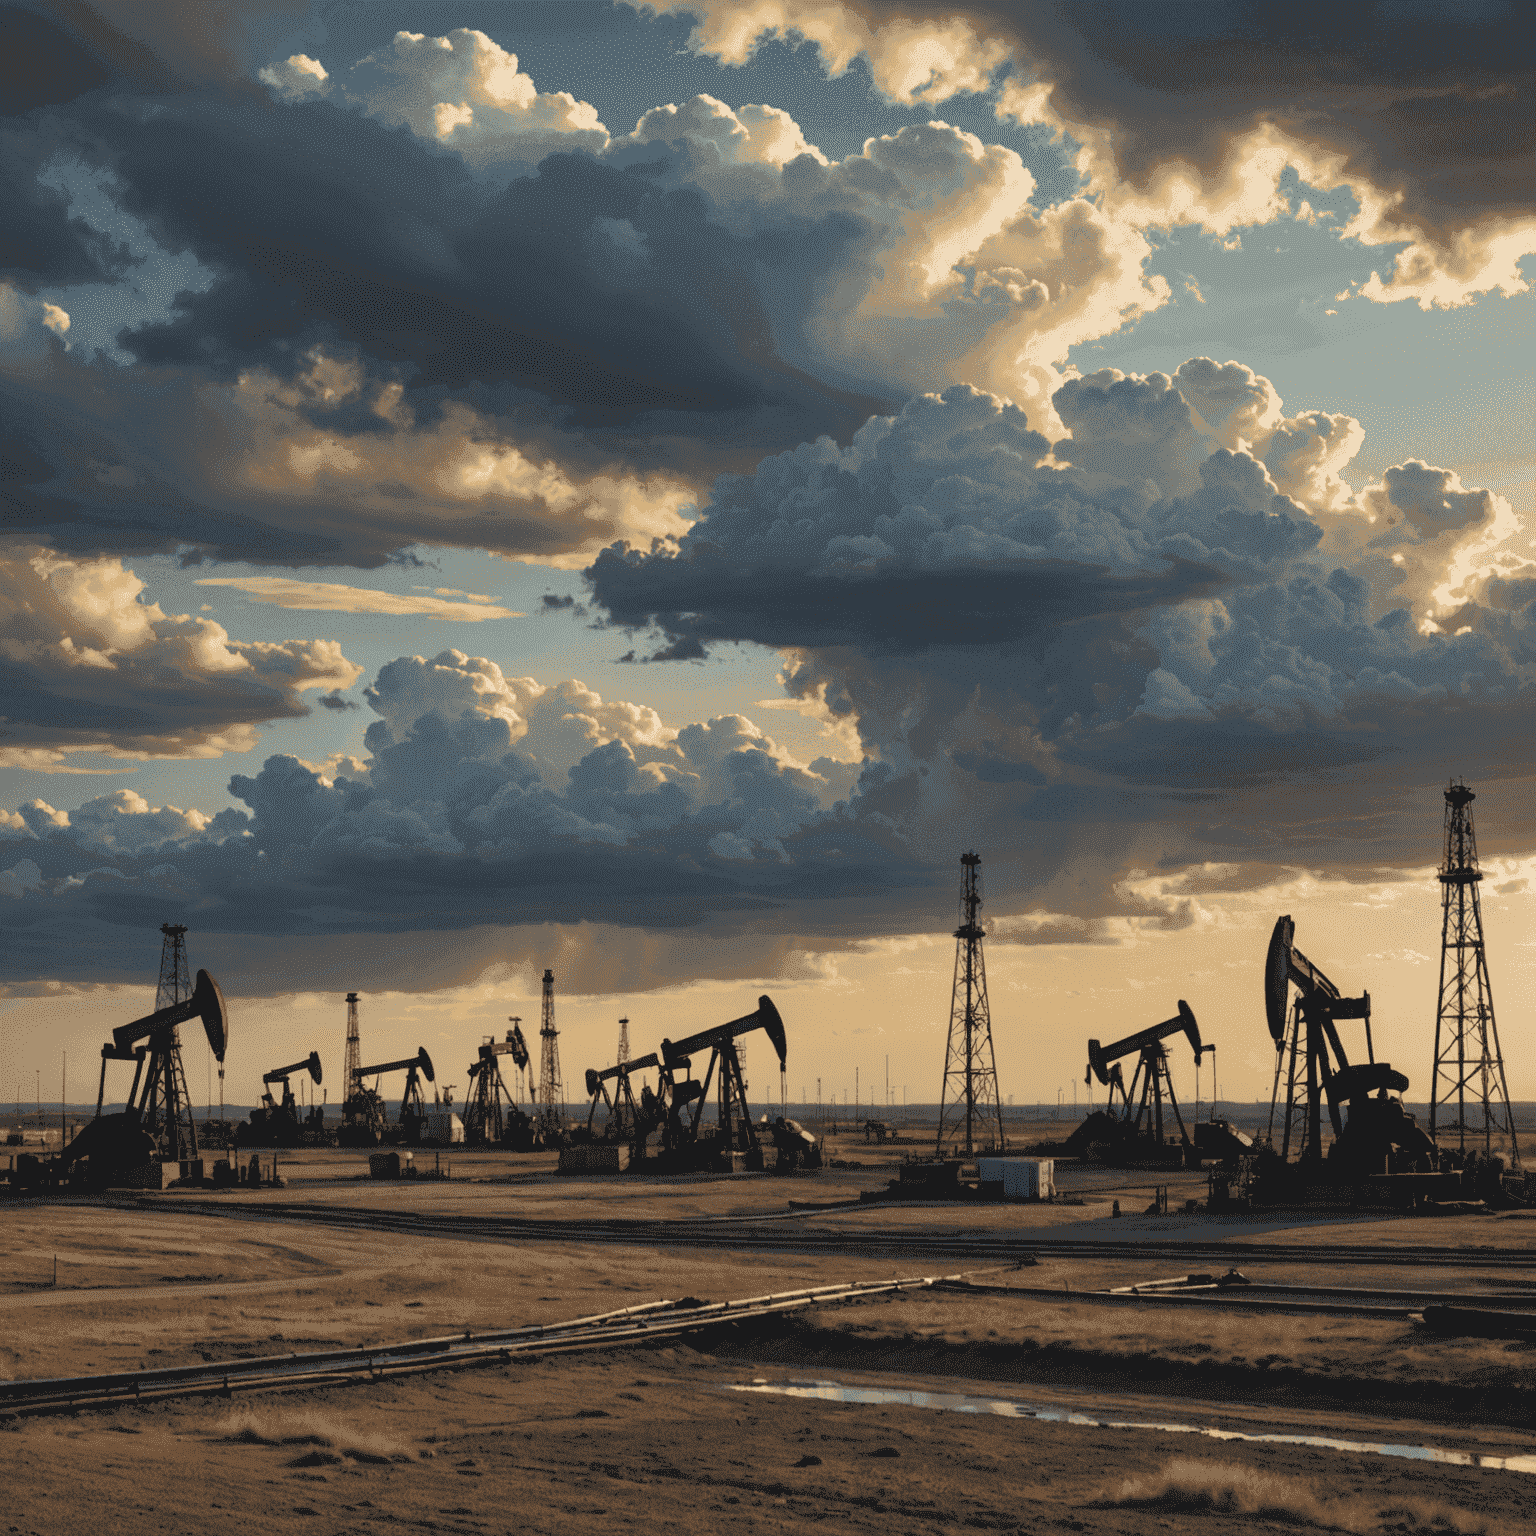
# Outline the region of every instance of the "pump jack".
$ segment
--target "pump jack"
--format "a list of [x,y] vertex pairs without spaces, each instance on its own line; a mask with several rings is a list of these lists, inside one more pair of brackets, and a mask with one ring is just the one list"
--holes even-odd
[[[470,1083],[465,1113],[465,1139],[467,1144],[483,1146],[506,1145],[520,1151],[533,1151],[539,1144],[536,1125],[518,1106],[502,1077],[498,1057],[510,1054],[517,1070],[528,1067],[529,1054],[519,1026],[515,1026],[500,1043],[488,1038],[479,1046],[477,1058],[468,1068]],[[504,1119],[503,1099],[507,1105]]]
[[[252,1111],[249,1121],[238,1129],[238,1142],[243,1146],[297,1147],[300,1143],[304,1129],[319,1130],[323,1125],[323,1108],[314,1109],[301,1125],[297,1101],[288,1083],[291,1076],[307,1071],[315,1085],[322,1083],[322,1067],[318,1052],[312,1052],[307,1059],[267,1072],[263,1078],[264,1089],[261,1106]],[[282,1093],[281,1104],[274,1100],[269,1086],[280,1082]]]
[[[736,1154],[744,1154],[747,1169],[762,1171],[766,1159],[748,1107],[746,1086],[735,1041],[754,1030],[763,1029],[774,1046],[782,1072],[788,1055],[784,1024],[770,997],[763,995],[755,1012],[676,1042],[663,1039],[659,1053],[669,1108],[663,1143],[669,1160],[684,1166],[699,1166],[719,1160],[732,1167]],[[713,1138],[700,1139],[699,1128],[710,1085],[718,1067],[718,1126]],[[707,1049],[713,1054],[702,1082],[689,1077],[692,1054]]]
[[[196,1132],[176,1035],[178,1024],[199,1017],[217,1062],[224,1062],[229,1030],[227,1009],[216,981],[206,971],[198,970],[192,996],[114,1030],[112,1042],[103,1045],[97,1116],[75,1137],[60,1159],[63,1168],[87,1158],[93,1175],[111,1175],[147,1161],[178,1162],[198,1157]],[[108,1060],[134,1061],[135,1075],[124,1113],[103,1115],[106,1066]]]
[[[661,1060],[656,1052],[643,1057],[619,1063],[599,1071],[589,1068],[585,1075],[585,1085],[591,1100],[587,1124],[588,1138],[630,1144],[632,1162],[643,1158],[647,1139],[667,1118],[667,1079],[661,1076],[658,1093],[643,1084],[637,1099],[630,1080],[631,1074],[653,1067],[660,1073]],[[594,1132],[594,1120],[600,1102],[608,1107],[608,1117],[600,1135]],[[606,1084],[611,1081],[614,1085],[611,1099]]]
[[[1168,1148],[1164,1138],[1163,1106],[1165,1097],[1178,1127],[1182,1161],[1193,1157],[1193,1146],[1183,1121],[1173,1087],[1164,1040],[1182,1031],[1192,1047],[1196,1066],[1215,1045],[1203,1045],[1195,1016],[1186,1001],[1179,999],[1177,1015],[1104,1047],[1095,1039],[1089,1040],[1089,1060],[1085,1083],[1095,1078],[1109,1089],[1109,1110],[1094,1119],[1113,1121],[1113,1135],[1107,1138],[1118,1156],[1138,1160],[1167,1158]],[[1125,1085],[1120,1060],[1135,1053],[1138,1057],[1129,1089]]]
[[427,1113],[419,1077],[423,1075],[429,1083],[435,1081],[435,1070],[428,1054],[422,1046],[415,1057],[355,1069],[344,1111],[348,1122],[347,1144],[377,1145],[384,1133],[384,1104],[377,1091],[363,1089],[362,1080],[398,1070],[408,1072],[399,1118],[400,1139],[408,1145],[418,1142]]
[[[1338,987],[1294,946],[1294,923],[1288,914],[1277,919],[1266,956],[1264,981],[1267,1024],[1277,1052],[1270,1121],[1271,1146],[1282,1071],[1288,1080],[1280,1161],[1288,1160],[1294,1133],[1299,1163],[1320,1177],[1323,1171],[1321,1108],[1325,1098],[1335,1139],[1328,1158],[1334,1170],[1370,1174],[1432,1165],[1433,1144],[1389,1093],[1407,1089],[1408,1077],[1374,1058],[1369,992],[1357,998],[1342,997]],[[1339,1019],[1364,1021],[1367,1062],[1351,1065],[1336,1027]],[[1287,1020],[1289,987],[1294,983],[1298,993]],[[1350,1106],[1347,1125],[1340,1113],[1344,1103]]]

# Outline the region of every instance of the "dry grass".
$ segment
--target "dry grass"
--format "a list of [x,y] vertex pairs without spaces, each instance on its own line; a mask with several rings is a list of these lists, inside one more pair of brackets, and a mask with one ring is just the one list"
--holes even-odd
[[217,1442],[282,1447],[318,1447],[298,1464],[314,1465],[345,1460],[377,1464],[391,1462],[408,1463],[420,1456],[431,1456],[430,1450],[413,1453],[408,1444],[375,1430],[362,1430],[316,1410],[277,1412],[238,1408],[217,1425],[213,1440]]
[[1175,1457],[1153,1476],[1126,1479],[1117,1491],[1094,1501],[1101,1507],[1134,1507],[1171,1513],[1239,1516],[1309,1529],[1357,1533],[1361,1536],[1390,1533],[1394,1536],[1501,1536],[1509,1527],[1493,1526],[1483,1517],[1430,1500],[1394,1498],[1385,1503],[1359,1496],[1336,1499],[1320,1498],[1309,1483],[1240,1464]]

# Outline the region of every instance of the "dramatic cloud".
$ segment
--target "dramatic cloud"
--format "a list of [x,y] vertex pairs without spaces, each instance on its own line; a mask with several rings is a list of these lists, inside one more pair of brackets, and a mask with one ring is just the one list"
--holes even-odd
[[300,696],[305,690],[348,688],[361,673],[329,640],[288,641],[280,644],[232,640],[222,627],[208,619],[165,614],[157,605],[140,601],[143,583],[116,559],[74,561],[47,550],[13,544],[0,549],[0,766],[47,767],[65,763],[68,754],[91,750],[122,758],[209,758],[254,746],[259,723],[307,714]]
[[1079,146],[1078,167],[1108,215],[1141,227],[1198,224],[1217,234],[1292,213],[1279,181],[1288,167],[1319,189],[1348,188],[1360,210],[1340,231],[1370,245],[1406,244],[1386,273],[1360,287],[1367,299],[1454,306],[1491,289],[1525,292],[1517,261],[1536,250],[1536,208],[1529,163],[1536,90],[1519,6],[1497,3],[1469,8],[1383,5],[1346,14],[1336,7],[1079,5],[934,4],[912,0],[672,0],[641,7],[695,15],[694,49],[743,65],[761,38],[803,39],[816,45],[830,74],[866,58],[876,87],[895,100],[938,102],[995,85],[1004,59],[1013,67],[1000,86],[998,114],[1065,134]]
[[[1358,296],[1450,306],[1526,287],[1515,261],[1533,247],[1523,60],[1497,7],[1445,24],[1391,3],[1360,19],[1213,7],[946,7],[867,0],[682,0],[699,50],[739,65],[766,36],[813,43],[833,74],[861,59],[894,110],[835,157],[787,110],[672,89],[621,123],[524,68],[532,45],[469,28],[371,33],[235,6],[69,7],[67,24],[28,16],[23,86],[0,109],[0,422],[7,534],[0,615],[3,762],[61,770],[78,754],[204,758],[255,746],[258,724],[303,715],[315,690],[330,737],[228,781],[243,810],[177,810],[126,790],[66,812],[37,799],[0,816],[10,980],[138,974],[149,919],[184,911],[224,954],[293,952],[416,987],[443,985],[562,925],[593,985],[624,959],[650,976],[754,974],[817,950],[930,928],[958,846],[985,846],[994,932],[1011,943],[1114,942],[1203,923],[1202,890],[1260,887],[1297,862],[1356,879],[1423,857],[1399,812],[1450,772],[1527,786],[1536,665],[1536,573],[1511,502],[1424,455],[1350,481],[1364,430],[1344,411],[1287,408],[1268,379],[1241,364],[1195,357],[1168,375],[1078,374],[1068,359],[1199,287],[1152,271],[1167,230],[1196,228],[1235,249],[1250,226],[1326,217],[1301,199],[1335,190],[1342,235],[1385,248],[1379,275],[1345,251]],[[456,588],[392,593],[308,576],[409,560],[426,544],[587,571],[596,617],[631,632],[629,661],[697,660],[738,641],[779,652],[787,708],[830,726],[845,760],[800,761],[738,713],[674,728],[655,710],[457,651],[392,660],[374,675],[365,747],[351,733],[358,670],[329,640],[257,645],[144,602],[124,555],[176,553],[206,581],[288,609],[482,621],[513,613]],[[1501,836],[1533,837],[1530,794]],[[291,574],[220,575],[215,559]]]
[[197,579],[196,586],[233,587],[255,601],[290,609],[353,613],[369,613],[401,616],[422,615],[437,619],[471,623],[494,619],[517,618],[525,615],[485,602],[457,602],[423,594],[400,594],[328,583],[316,583],[276,577],[218,577]]
[[[127,72],[8,119],[0,157],[26,217],[0,256],[0,399],[17,528],[76,553],[195,549],[218,558],[372,566],[416,542],[467,545],[578,568],[611,542],[675,541],[713,476],[826,434],[838,442],[912,393],[964,382],[1018,402],[1052,439],[1066,430],[1052,408],[1070,351],[1170,302],[1147,232],[1183,222],[1225,235],[1247,224],[1308,214],[1279,191],[1283,173],[1357,194],[1359,238],[1414,240],[1380,296],[1451,302],[1492,285],[1515,292],[1523,216],[1510,177],[1483,196],[1467,156],[1493,177],[1495,160],[1454,124],[1413,134],[1406,118],[1473,93],[1503,111],[1505,78],[1480,49],[1453,49],[1429,74],[1367,84],[1351,117],[1312,65],[1303,105],[1283,120],[1259,86],[1286,76],[1213,21],[1200,56],[1233,60],[1242,95],[1202,77],[1179,94],[1138,86],[1119,104],[1105,83],[1127,46],[1045,11],[1025,24],[974,6],[957,15],[769,0],[721,9],[701,0],[695,46],[740,64],[760,36],[796,34],[815,42],[834,71],[865,55],[879,89],[908,104],[993,88],[1003,115],[1065,131],[1079,146],[1084,191],[1045,207],[1019,153],[939,121],[908,125],[832,161],[782,108],[699,97],[654,106],[625,133],[568,93],[540,89],[505,43],[475,29],[399,34],[355,62],[300,52],[231,83],[260,32],[260,7],[161,45],[175,66],[147,73],[122,63],[156,22],[37,43],[67,78]],[[68,281],[122,288],[130,268],[170,285],[160,302],[127,313],[114,358],[64,350],[66,307],[32,294]],[[1372,159],[1348,134],[1399,136]],[[1191,101],[1231,107],[1197,128]],[[1279,57],[1304,58],[1303,45],[1276,33]]]

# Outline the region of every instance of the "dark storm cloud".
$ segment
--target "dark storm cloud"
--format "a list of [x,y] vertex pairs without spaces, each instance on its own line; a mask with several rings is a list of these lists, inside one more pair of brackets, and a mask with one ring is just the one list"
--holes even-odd
[[[754,640],[771,646],[816,649],[849,644],[901,652],[964,645],[989,646],[1058,630],[1069,623],[1174,604],[1222,586],[1231,572],[1275,564],[1307,552],[1321,535],[1296,505],[1276,495],[1253,460],[1221,451],[1187,474],[1199,488],[1186,497],[1164,499],[1150,478],[1128,483],[1043,464],[1052,447],[1017,408],[960,385],[937,397],[918,397],[895,418],[871,421],[844,451],[824,440],[764,461],[753,477],[725,477],[676,554],[607,550],[588,572],[595,597],[616,622],[630,627],[654,624],[675,640]],[[1188,409],[1175,393],[1182,427],[1189,428]],[[1059,398],[1082,391],[1075,382]]]
[[[781,217],[773,231],[727,230],[697,188],[662,184],[661,171],[677,157],[663,143],[644,164],[622,169],[581,154],[555,155],[502,187],[474,177],[457,154],[330,101],[275,102],[263,94],[196,91],[151,98],[95,91],[69,106],[66,131],[44,112],[17,122],[8,163],[18,188],[10,265],[22,285],[115,275],[129,258],[73,215],[67,198],[35,181],[63,144],[162,251],[194,255],[207,287],[178,295],[172,314],[118,334],[136,368],[66,359],[5,378],[11,522],[69,549],[152,550],[191,544],[232,559],[373,564],[421,538],[547,557],[637,528],[672,531],[649,509],[685,502],[687,483],[826,431],[844,439],[884,401],[845,392],[780,359],[758,273],[794,282],[867,232],[856,217],[823,207]],[[434,500],[435,464],[410,467],[450,448],[421,441],[437,430],[554,463],[574,488],[558,508],[498,487]],[[303,433],[355,443],[382,468],[327,492],[287,475],[288,443]],[[327,358],[357,375],[343,390],[302,383]],[[644,260],[617,260],[608,231],[623,230]]]
[[1273,122],[1311,145],[1345,156],[1347,172],[1403,199],[1386,218],[1446,240],[1468,225],[1531,213],[1536,205],[1530,158],[1536,119],[1536,78],[1526,8],[1503,0],[1457,4],[1277,4],[1267,0],[1215,5],[1199,0],[1168,0],[1152,6],[1128,0],[1022,6],[979,0],[940,6],[920,0],[846,0],[847,9],[880,26],[898,20],[968,18],[980,35],[1009,41],[1020,64],[1050,84],[1052,104],[1062,119],[1103,129],[1121,175],[1133,186],[1148,186],[1160,167],[1178,158],[1213,176],[1234,140],[1261,122]]
[[[773,365],[766,316],[751,279],[757,251],[710,220],[707,200],[694,190],[659,190],[643,167],[622,172],[583,155],[556,155],[499,191],[476,181],[458,156],[332,103],[184,96],[140,105],[120,100],[84,116],[121,188],[121,205],[144,222],[168,250],[190,250],[216,277],[208,293],[182,296],[176,319],[129,333],[122,340],[142,361],[232,371],[258,363],[286,373],[299,348],[322,341],[404,369],[413,389],[484,387],[534,391],[571,423],[644,430],[649,412],[707,433],[711,417],[739,431],[761,412],[781,441],[841,412],[844,430],[869,412]],[[640,281],[625,281],[589,239],[594,220],[626,221],[653,253]]]

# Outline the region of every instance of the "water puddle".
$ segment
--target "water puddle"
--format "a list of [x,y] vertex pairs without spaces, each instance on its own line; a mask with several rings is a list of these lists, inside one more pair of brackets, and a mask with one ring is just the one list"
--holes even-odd
[[1032,1404],[1016,1400],[923,1390],[849,1386],[833,1381],[769,1381],[757,1379],[749,1384],[732,1384],[728,1390],[845,1403],[906,1406],[1014,1418],[1087,1427],[1200,1435],[1218,1440],[1303,1446],[1462,1466],[1536,1474],[1536,1454],[1500,1457],[1419,1445],[1357,1441],[1317,1435],[1248,1432],[1174,1422],[1100,1419],[1069,1409]]

